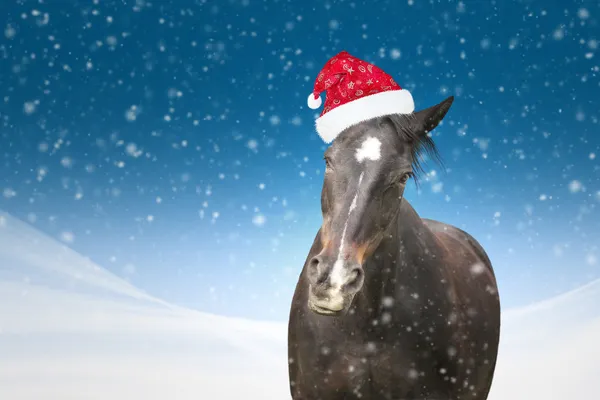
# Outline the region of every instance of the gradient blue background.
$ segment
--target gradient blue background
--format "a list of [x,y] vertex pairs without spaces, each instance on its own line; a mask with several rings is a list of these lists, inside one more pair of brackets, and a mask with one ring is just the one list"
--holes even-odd
[[178,304],[225,315],[285,320],[298,274],[321,221],[319,198],[322,182],[324,144],[314,132],[315,112],[305,105],[318,71],[329,58],[342,50],[380,66],[413,95],[418,110],[455,95],[455,103],[434,136],[448,170],[429,162],[419,191],[410,183],[406,196],[421,215],[454,224],[472,233],[485,246],[496,269],[504,308],[548,297],[600,277],[600,105],[599,2],[588,1],[475,1],[453,2],[394,1],[124,1],[18,1],[0,3],[0,207],[55,237],[149,293]]

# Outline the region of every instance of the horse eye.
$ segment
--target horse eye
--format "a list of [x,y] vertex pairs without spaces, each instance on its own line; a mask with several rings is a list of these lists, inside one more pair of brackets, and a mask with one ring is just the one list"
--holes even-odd
[[332,169],[331,163],[329,159],[326,157],[325,156],[324,161],[325,159],[326,169]]
[[400,180],[401,183],[404,184],[406,183],[411,176],[413,174],[409,173],[404,173],[406,174],[403,174]]

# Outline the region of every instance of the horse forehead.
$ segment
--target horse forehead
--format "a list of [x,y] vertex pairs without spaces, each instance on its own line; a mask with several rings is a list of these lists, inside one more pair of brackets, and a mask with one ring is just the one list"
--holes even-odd
[[360,142],[360,146],[356,148],[354,156],[357,162],[362,163],[366,161],[377,161],[381,159],[382,143],[380,139],[374,136],[368,136]]
[[401,149],[398,143],[380,132],[376,132],[371,131],[354,137],[350,140],[343,141],[337,146],[332,147],[328,153],[344,159],[351,160],[353,164],[364,167],[367,162],[372,165],[375,162],[384,162],[391,157],[398,156]]

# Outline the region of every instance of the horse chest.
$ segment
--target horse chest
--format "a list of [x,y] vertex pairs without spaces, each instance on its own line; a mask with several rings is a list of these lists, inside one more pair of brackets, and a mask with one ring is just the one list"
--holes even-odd
[[413,383],[418,377],[418,373],[411,368],[411,361],[407,358],[410,354],[399,344],[387,344],[365,341],[341,341],[324,344],[308,358],[303,360],[304,368],[310,370],[311,378],[305,382],[303,392],[310,393],[314,398],[333,399],[341,398],[348,399],[352,398],[361,399],[394,399],[403,398],[413,392]]

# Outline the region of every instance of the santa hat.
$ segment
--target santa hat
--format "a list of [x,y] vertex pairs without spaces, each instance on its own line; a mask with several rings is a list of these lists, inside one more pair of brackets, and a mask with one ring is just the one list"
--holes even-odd
[[402,89],[391,77],[378,67],[352,56],[347,51],[342,51],[328,61],[319,74],[314,85],[314,91],[308,96],[308,105],[312,110],[321,106],[322,102],[320,94],[326,90],[326,98],[323,111],[316,121],[316,129],[319,135],[326,143],[330,143],[344,130],[358,123],[377,117],[393,114],[408,114],[414,112],[414,104],[412,96],[406,89]]

